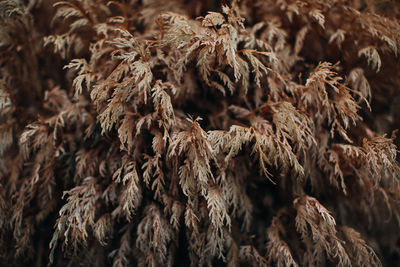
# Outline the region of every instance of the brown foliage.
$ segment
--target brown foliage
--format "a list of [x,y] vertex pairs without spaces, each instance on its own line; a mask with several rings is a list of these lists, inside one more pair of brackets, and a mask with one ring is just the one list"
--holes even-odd
[[398,1],[344,0],[262,0],[203,1],[69,0],[59,2],[47,0],[2,0],[0,7],[0,260],[11,266],[40,265],[131,266],[201,266],[205,265],[254,266],[395,266],[400,264],[400,169],[395,132],[399,127],[400,71],[400,5]]

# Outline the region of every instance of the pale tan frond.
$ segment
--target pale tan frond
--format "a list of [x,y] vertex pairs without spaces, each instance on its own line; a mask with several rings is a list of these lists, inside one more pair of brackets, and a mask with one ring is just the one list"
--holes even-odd
[[294,206],[297,212],[296,221],[296,229],[301,235],[303,240],[309,240],[314,243],[313,258],[307,260],[309,264],[315,264],[322,261],[325,256],[324,253],[327,253],[328,257],[332,258],[336,258],[341,266],[352,266],[350,257],[344,247],[342,241],[337,237],[336,222],[335,220],[328,210],[324,207],[314,198],[307,196],[305,196],[295,199]]
[[359,57],[364,56],[366,57],[369,65],[379,73],[382,63],[378,52],[375,47],[369,46],[359,50],[358,55]]
[[279,225],[278,218],[274,216],[271,226],[268,228],[267,233],[268,236],[267,253],[266,257],[270,263],[272,262],[276,263],[278,267],[285,266],[291,267],[289,266],[297,267],[298,265],[293,258],[291,251],[288,245],[285,241],[281,239],[279,231]]

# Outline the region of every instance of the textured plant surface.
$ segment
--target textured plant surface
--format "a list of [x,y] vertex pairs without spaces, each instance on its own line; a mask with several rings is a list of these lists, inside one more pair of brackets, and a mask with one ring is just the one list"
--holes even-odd
[[400,266],[400,167],[397,158],[395,129],[400,128],[400,5],[399,1],[353,0],[246,0],[239,1],[157,0],[68,0],[60,2],[45,0],[2,0],[0,5],[0,258],[3,266],[310,266]]

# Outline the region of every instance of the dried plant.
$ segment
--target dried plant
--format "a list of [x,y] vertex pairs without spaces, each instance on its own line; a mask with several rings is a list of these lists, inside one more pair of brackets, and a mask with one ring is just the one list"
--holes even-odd
[[52,266],[301,266],[396,266],[400,264],[400,175],[396,131],[400,126],[400,75],[400,5],[398,1],[346,0],[248,0],[204,1],[68,0],[64,1],[2,0],[0,7],[0,257],[5,266],[45,265]]

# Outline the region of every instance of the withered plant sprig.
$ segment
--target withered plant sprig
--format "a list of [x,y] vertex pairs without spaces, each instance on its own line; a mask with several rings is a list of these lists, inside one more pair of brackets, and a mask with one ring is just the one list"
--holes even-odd
[[107,0],[26,1],[4,0],[0,5],[0,261],[11,266],[38,265],[137,266],[395,266],[399,265],[400,213],[400,169],[395,131],[399,127],[400,73],[400,4],[396,1],[348,0],[241,0],[217,1],[171,0],[167,1]]

